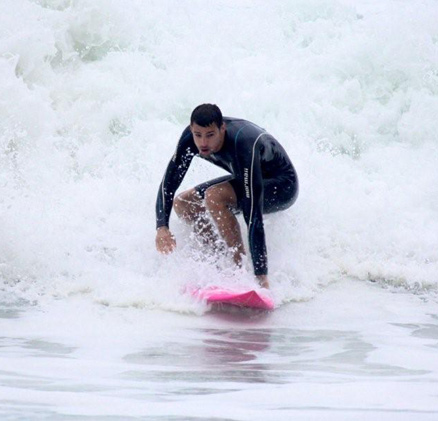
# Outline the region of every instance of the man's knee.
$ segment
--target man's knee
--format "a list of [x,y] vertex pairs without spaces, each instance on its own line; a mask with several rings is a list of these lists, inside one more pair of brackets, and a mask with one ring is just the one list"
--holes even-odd
[[176,196],[173,203],[173,207],[174,209],[176,214],[180,217],[181,217],[184,211],[184,202],[180,195]]
[[173,207],[178,216],[183,216],[184,214],[187,210],[190,204],[191,200],[192,194],[191,190],[188,190],[181,193],[174,198]]
[[177,215],[182,218],[187,219],[187,217],[193,216],[192,213],[196,211],[201,199],[199,195],[195,189],[191,189],[181,193],[174,198],[173,207]]
[[224,210],[233,205],[233,192],[231,186],[223,185],[215,185],[208,188],[205,192],[205,205],[207,209],[211,212],[219,212]]

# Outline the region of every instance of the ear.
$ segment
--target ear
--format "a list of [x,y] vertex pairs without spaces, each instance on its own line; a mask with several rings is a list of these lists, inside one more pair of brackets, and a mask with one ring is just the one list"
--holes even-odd
[[225,133],[226,129],[226,125],[225,122],[223,122],[220,128],[220,132],[223,133]]

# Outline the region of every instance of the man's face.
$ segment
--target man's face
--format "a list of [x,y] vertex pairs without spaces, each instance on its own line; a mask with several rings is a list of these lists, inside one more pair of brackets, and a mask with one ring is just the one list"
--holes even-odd
[[200,155],[207,157],[213,153],[217,152],[222,148],[225,136],[225,123],[219,129],[216,124],[212,123],[210,126],[204,127],[200,126],[194,123],[190,126],[193,135],[194,141],[199,151]]

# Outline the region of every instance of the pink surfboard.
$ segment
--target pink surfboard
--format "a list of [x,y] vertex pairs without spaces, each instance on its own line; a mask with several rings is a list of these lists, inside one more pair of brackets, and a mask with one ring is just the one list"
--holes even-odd
[[229,304],[242,307],[267,310],[273,310],[275,306],[274,302],[270,296],[262,291],[250,290],[236,290],[236,291],[213,286],[210,287],[194,289],[191,293],[195,298],[206,300],[210,304]]

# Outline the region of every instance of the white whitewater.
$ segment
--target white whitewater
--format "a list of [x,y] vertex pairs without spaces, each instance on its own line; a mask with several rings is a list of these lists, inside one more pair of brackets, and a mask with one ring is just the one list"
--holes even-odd
[[[0,1],[0,414],[3,419],[103,419],[198,420],[319,419],[432,420],[438,417],[437,388],[438,189],[438,7],[435,1],[276,1],[4,0]],[[178,241],[178,252],[168,257],[158,256],[154,249],[156,193],[166,165],[194,107],[203,102],[217,103],[225,115],[249,119],[270,131],[288,151],[300,177],[300,197],[289,211],[265,218],[272,292],[280,307],[271,315],[209,314],[206,306],[180,294],[187,282],[252,285],[251,266],[237,273],[225,259],[217,263],[204,258],[188,228],[172,216],[171,227]],[[218,176],[221,171],[196,159],[181,188]]]

